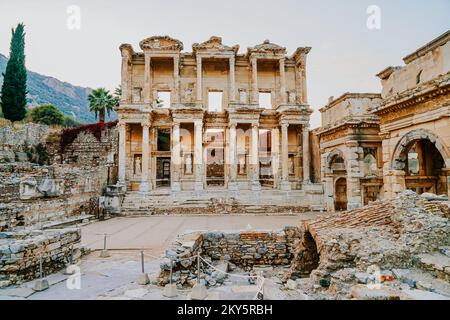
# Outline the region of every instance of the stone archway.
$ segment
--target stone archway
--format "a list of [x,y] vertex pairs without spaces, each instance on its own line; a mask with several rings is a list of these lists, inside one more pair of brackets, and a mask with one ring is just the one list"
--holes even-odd
[[418,129],[410,132],[403,136],[397,144],[392,157],[391,169],[395,172],[403,172],[403,174],[397,176],[397,183],[407,189],[412,190],[420,194],[425,192],[429,192],[439,194],[448,194],[448,182],[447,173],[450,163],[450,157],[448,149],[440,139],[433,132],[423,129]]

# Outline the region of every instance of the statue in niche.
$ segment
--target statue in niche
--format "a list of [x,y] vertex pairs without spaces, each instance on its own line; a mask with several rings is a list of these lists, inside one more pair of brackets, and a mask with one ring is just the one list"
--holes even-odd
[[243,104],[247,103],[247,92],[244,90],[240,90],[239,93],[239,97],[240,103],[245,103]]
[[288,160],[288,166],[289,174],[293,174],[295,173],[294,166],[294,161],[293,157],[289,157]]
[[191,102],[192,100],[192,89],[190,88],[186,88],[184,91],[184,100],[187,102]]
[[142,173],[141,162],[141,157],[135,157],[134,170],[134,174],[136,175],[140,175]]
[[192,174],[192,158],[191,154],[188,154],[185,159],[185,174]]
[[288,100],[290,104],[295,104],[296,102],[296,96],[295,91],[289,91],[288,96]]
[[141,96],[142,88],[134,88],[133,93],[133,101],[134,103],[138,103],[141,102]]
[[243,156],[239,157],[239,173],[240,175],[244,175],[245,173],[245,158],[246,157]]

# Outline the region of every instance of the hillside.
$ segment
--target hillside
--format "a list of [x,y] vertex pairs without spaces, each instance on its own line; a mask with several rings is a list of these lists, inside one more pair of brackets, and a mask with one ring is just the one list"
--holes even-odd
[[[66,115],[73,117],[76,121],[84,123],[90,123],[95,122],[95,117],[93,113],[89,112],[87,97],[92,89],[76,86],[66,82],[63,82],[55,78],[30,71],[28,71],[28,77],[27,84],[29,105],[33,106],[50,103],[54,105]],[[7,59],[4,55],[0,54],[0,86],[3,80],[3,76],[1,74],[6,70]]]

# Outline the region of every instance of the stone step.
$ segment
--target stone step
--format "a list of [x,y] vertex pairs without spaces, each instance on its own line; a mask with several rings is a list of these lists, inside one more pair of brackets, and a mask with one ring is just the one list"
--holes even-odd
[[419,255],[419,259],[421,268],[430,272],[436,276],[436,277],[450,282],[450,257],[446,255],[437,252],[430,254],[423,254]]
[[401,281],[409,285],[413,289],[418,289],[424,291],[432,292],[450,297],[450,283],[444,280],[435,277],[432,273],[417,269],[393,269],[392,271],[395,277]]

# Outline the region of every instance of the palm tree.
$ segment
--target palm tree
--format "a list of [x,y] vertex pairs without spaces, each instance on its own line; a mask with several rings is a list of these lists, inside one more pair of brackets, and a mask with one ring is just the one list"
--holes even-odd
[[99,118],[99,122],[102,123],[105,121],[105,111],[110,116],[110,111],[114,108],[117,102],[115,98],[111,95],[109,91],[103,88],[99,88],[94,90],[89,94],[88,98],[90,111],[95,113],[96,119]]

